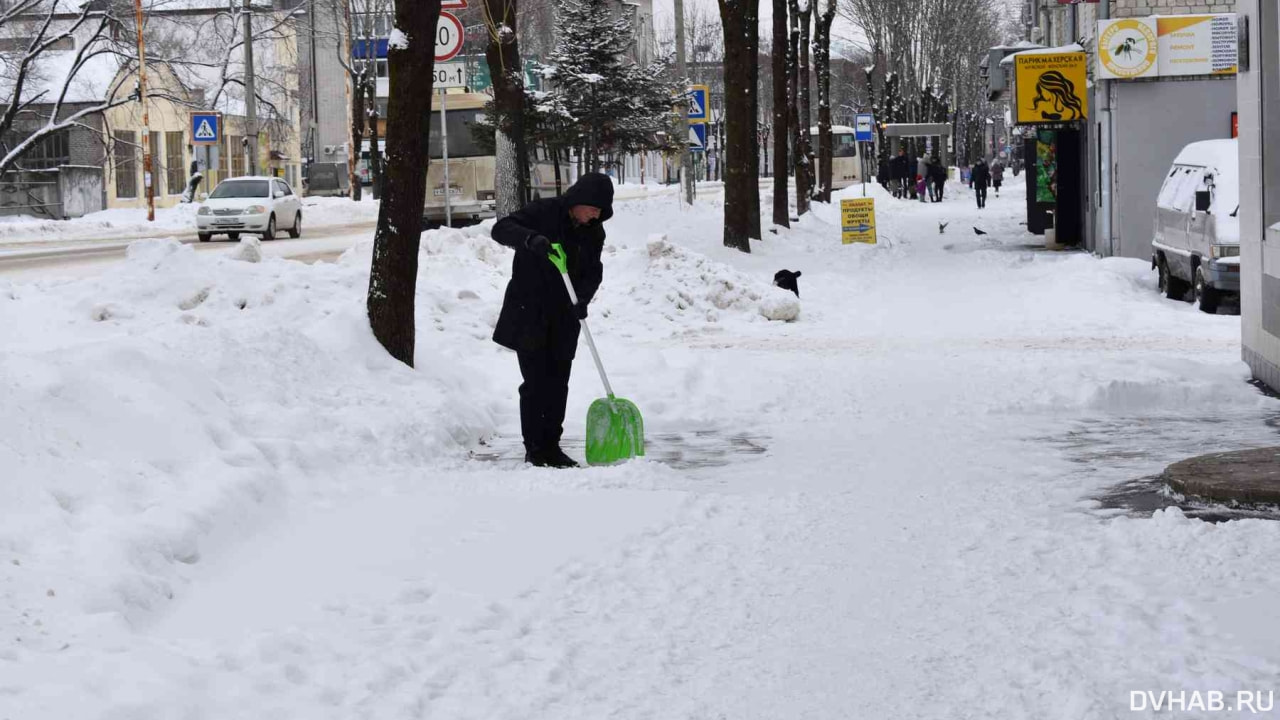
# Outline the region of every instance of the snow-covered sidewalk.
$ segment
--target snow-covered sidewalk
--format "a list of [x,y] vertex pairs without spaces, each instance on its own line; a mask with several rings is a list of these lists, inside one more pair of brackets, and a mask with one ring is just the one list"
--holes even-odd
[[[370,248],[363,242],[334,264],[241,263],[162,240],[136,244],[122,267],[89,279],[0,283],[0,408],[0,638],[0,718],[893,718],[1156,718],[1129,710],[1130,691],[1273,690],[1280,667],[1280,633],[1273,619],[1280,524],[1250,520],[1211,525],[1168,510],[1146,517],[1099,509],[1093,497],[1189,454],[1273,443],[1280,404],[1251,388],[1239,356],[1239,321],[1161,299],[1145,262],[1040,251],[1018,223],[1023,205],[1021,178],[978,212],[967,189],[950,184],[946,203],[924,205],[876,194],[881,247],[839,245],[838,206],[820,206],[796,228],[766,235],[749,257],[723,248],[718,194],[684,210],[670,191],[617,205],[592,323],[614,386],[644,411],[652,457],[615,468],[560,472],[526,469],[519,463],[515,357],[489,342],[511,258],[478,228],[426,234],[421,261],[417,370],[391,362],[372,339],[362,316]],[[568,434],[580,444],[585,405],[601,391],[585,350],[573,378]],[[800,270],[801,312],[793,322],[769,321],[788,300],[768,284],[778,269]]]

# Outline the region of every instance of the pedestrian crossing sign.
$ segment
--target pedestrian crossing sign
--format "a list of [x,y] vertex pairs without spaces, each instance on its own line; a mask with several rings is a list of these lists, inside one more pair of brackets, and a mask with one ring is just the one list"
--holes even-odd
[[708,121],[709,117],[707,104],[709,91],[708,87],[704,85],[694,85],[689,88],[687,97],[689,102],[688,115],[689,122],[694,123],[704,123]]
[[872,244],[877,244],[874,198],[841,199],[842,240],[843,244],[861,243]]
[[191,136],[192,144],[201,145],[215,145],[221,142],[220,114],[214,112],[191,113]]

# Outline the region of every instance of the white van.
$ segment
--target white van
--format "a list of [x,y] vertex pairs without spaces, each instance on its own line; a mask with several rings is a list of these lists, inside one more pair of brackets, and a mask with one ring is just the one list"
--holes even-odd
[[1152,268],[1159,271],[1159,288],[1167,298],[1182,300],[1189,296],[1204,312],[1215,313],[1224,296],[1238,296],[1240,288],[1238,147],[1235,139],[1203,141],[1189,144],[1178,155],[1167,174],[1157,200],[1152,248]]

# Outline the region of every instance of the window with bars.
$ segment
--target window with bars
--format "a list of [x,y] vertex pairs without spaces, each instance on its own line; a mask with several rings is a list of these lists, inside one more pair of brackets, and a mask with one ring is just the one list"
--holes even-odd
[[[63,165],[70,164],[70,140],[68,131],[64,130],[47,136],[33,143],[17,162],[17,168],[30,170],[51,169]],[[4,150],[8,151],[18,145],[28,137],[24,134],[10,133],[5,136]]]
[[231,158],[231,165],[229,177],[239,177],[246,175],[245,164],[245,158],[243,146],[243,136],[235,135],[228,135],[228,153]]
[[181,194],[185,188],[184,135],[182,131],[170,131],[165,133],[166,177],[166,181],[169,194],[174,195]]
[[137,135],[134,131],[116,130],[112,132],[114,140],[112,151],[114,158],[114,167],[116,194],[117,198],[136,198],[138,185],[136,156],[137,152]]

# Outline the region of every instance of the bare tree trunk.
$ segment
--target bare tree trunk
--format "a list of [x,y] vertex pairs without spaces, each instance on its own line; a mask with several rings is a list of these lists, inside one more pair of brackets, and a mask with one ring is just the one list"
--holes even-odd
[[756,52],[758,44],[757,9],[759,0],[718,0],[725,41],[725,53],[723,62],[726,126],[726,146],[732,149],[725,167],[724,246],[749,253],[753,226],[752,215],[757,231],[759,222],[758,181],[756,175],[758,159],[754,108]]
[[751,239],[762,239],[760,188],[760,150],[759,127],[760,101],[760,78],[758,16],[758,0],[751,0],[748,22],[751,30],[744,38],[748,45],[750,75],[748,99],[750,108],[746,118],[749,125],[749,144],[741,150],[748,153],[750,183],[748,188],[750,195],[749,203],[751,207],[749,217]]
[[518,210],[529,201],[529,157],[525,137],[523,72],[519,53],[517,33],[517,0],[484,0],[485,21],[490,39],[486,49],[486,57],[493,84],[495,109],[499,119],[498,128],[497,158],[498,172],[495,189],[496,215],[500,218]]
[[434,37],[440,11],[440,0],[395,0],[395,25],[407,38],[407,45],[392,44],[388,54],[390,77],[387,137],[388,165],[375,235],[367,307],[371,329],[378,340],[392,356],[410,366],[414,365],[416,282],[425,193],[434,73]]
[[[364,131],[364,95],[363,88],[364,76],[363,71],[358,74],[348,72],[346,91],[349,104],[349,122],[348,161],[349,195],[352,200],[359,201],[362,196],[362,187],[359,176],[358,168]],[[345,20],[345,56],[349,61],[353,56],[353,29],[350,2],[343,2],[343,9]]]
[[367,83],[368,93],[370,137],[370,154],[369,165],[372,178],[372,193],[375,200],[380,198],[382,182],[382,156],[379,146],[379,114],[376,95],[376,80],[372,83]]
[[819,16],[815,24],[815,45],[814,49],[818,87],[819,168],[818,197],[822,202],[830,203],[833,179],[833,143],[831,126],[830,55],[830,31],[836,12],[836,0],[827,0],[827,7]]
[[789,227],[788,181],[786,167],[788,143],[788,108],[787,55],[784,51],[788,44],[787,11],[786,0],[772,0],[772,70],[774,170],[773,177],[773,221],[776,226]]
[[788,64],[788,116],[790,143],[790,161],[793,167],[796,187],[796,198],[797,216],[808,212],[809,198],[809,188],[803,164],[805,158],[804,145],[807,127],[801,128],[799,109],[799,72],[800,12],[797,0],[788,0],[789,15]]
[[812,140],[810,132],[812,125],[811,108],[810,37],[812,22],[814,0],[808,0],[799,13],[800,27],[799,54],[799,109],[800,113],[803,167],[806,177],[805,186],[810,198],[813,196],[815,173]]

